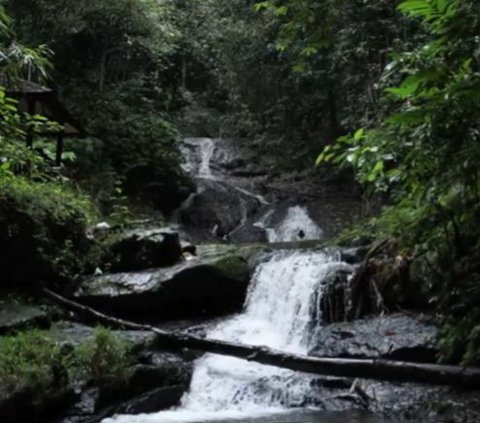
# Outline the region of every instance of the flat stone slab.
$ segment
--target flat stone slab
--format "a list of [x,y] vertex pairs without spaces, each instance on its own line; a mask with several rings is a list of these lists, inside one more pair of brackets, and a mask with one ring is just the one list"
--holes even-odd
[[429,317],[424,315],[415,316],[398,313],[396,314],[367,318],[346,323],[336,323],[325,326],[318,329],[314,338],[314,344],[310,351],[311,355],[317,356],[353,358],[385,358],[408,361],[429,362],[435,362],[436,344],[438,337],[438,330]]
[[228,254],[226,250],[219,247],[213,247],[208,251],[201,251],[199,254],[172,266],[148,270],[141,272],[130,272],[114,273],[87,277],[73,295],[78,301],[101,310],[136,320],[146,319],[155,321],[209,317],[226,314],[238,310],[242,307],[248,287],[250,271],[245,251]]
[[5,300],[5,301],[0,302],[0,335],[3,334],[30,327],[39,327],[44,329],[49,327],[49,318],[48,313],[39,307],[18,302]]

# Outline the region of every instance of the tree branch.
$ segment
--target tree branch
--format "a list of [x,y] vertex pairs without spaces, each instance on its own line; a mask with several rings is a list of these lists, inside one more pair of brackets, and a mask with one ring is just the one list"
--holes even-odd
[[404,362],[379,359],[353,359],[318,357],[312,357],[288,353],[266,347],[251,346],[243,344],[212,339],[205,339],[192,335],[181,333],[164,331],[156,327],[128,321],[110,316],[61,296],[45,288],[42,291],[48,298],[74,312],[93,318],[101,323],[118,328],[124,329],[148,331],[155,333],[157,337],[159,347],[171,349],[189,349],[241,358],[246,360],[293,370],[306,373],[345,377],[371,379],[393,382],[405,382],[452,386],[475,389],[480,389],[480,368],[472,368],[457,366]]

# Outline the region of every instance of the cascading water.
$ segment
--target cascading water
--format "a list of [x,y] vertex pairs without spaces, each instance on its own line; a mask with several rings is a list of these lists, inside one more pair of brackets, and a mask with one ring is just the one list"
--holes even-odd
[[276,242],[304,240],[317,240],[323,238],[323,232],[310,217],[306,208],[299,206],[293,206],[288,209],[285,218],[274,226],[269,223],[275,210],[270,210],[260,221],[255,224],[256,226],[264,229],[267,236],[268,242]]
[[198,173],[200,177],[207,179],[214,178],[211,170],[210,163],[212,157],[215,149],[215,145],[212,139],[205,138],[207,139],[202,139],[201,148],[201,161],[199,171]]
[[[187,138],[181,146],[181,150],[185,160],[183,167],[184,170],[191,175],[197,178],[214,179],[210,164],[210,163],[215,151],[215,140],[208,138]],[[197,155],[193,153],[192,149],[198,151]],[[198,159],[201,161],[198,163]]]
[[[311,336],[315,329],[311,320],[312,308],[317,309],[324,284],[340,269],[352,270],[349,265],[340,261],[333,255],[322,252],[280,251],[272,254],[269,259],[258,265],[252,280],[243,313],[230,319],[210,330],[207,337],[253,345],[262,345],[298,354],[307,354]],[[149,415],[119,416],[103,421],[111,423],[135,423],[185,421],[198,421],[248,417],[286,411],[294,407],[304,407],[308,405],[308,394],[311,389],[312,376],[224,356],[208,354],[197,360],[189,392],[183,397],[181,406],[174,410]]]

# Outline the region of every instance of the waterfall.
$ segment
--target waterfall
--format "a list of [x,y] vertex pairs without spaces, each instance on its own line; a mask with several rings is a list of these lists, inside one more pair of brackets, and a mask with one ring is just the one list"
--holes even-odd
[[306,208],[299,205],[288,208],[286,215],[282,221],[274,225],[270,223],[274,213],[273,209],[269,211],[254,225],[263,229],[264,229],[267,235],[268,242],[276,242],[306,240],[317,240],[323,238],[323,232],[310,217]]
[[[312,251],[277,251],[257,266],[249,290],[243,312],[219,324],[208,332],[206,337],[255,345],[262,345],[298,354],[307,354],[311,336],[315,329],[311,317],[313,308],[317,308],[325,283],[340,269],[350,269],[349,265],[339,261],[335,255]],[[181,405],[177,409],[148,415],[120,416],[105,420],[104,423],[134,423],[214,420],[284,412],[293,407],[303,407],[307,405],[313,376],[230,357],[212,354],[206,354],[196,362],[190,389],[183,397]]]
[[[183,165],[183,169],[188,173],[197,178],[214,179],[211,169],[210,163],[215,151],[215,141],[210,138],[186,138],[181,146],[182,153],[185,159],[185,163]],[[192,150],[198,150],[197,154],[193,154]],[[201,161],[198,163],[198,159]]]

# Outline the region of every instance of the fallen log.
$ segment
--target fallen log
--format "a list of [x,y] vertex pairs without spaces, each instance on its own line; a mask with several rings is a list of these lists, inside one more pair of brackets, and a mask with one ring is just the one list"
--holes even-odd
[[340,377],[371,379],[392,382],[404,382],[443,385],[473,389],[480,389],[480,368],[396,361],[383,359],[353,359],[322,357],[313,357],[293,354],[265,347],[253,346],[243,344],[212,339],[206,339],[193,335],[182,333],[165,331],[151,325],[141,324],[109,316],[91,308],[66,298],[48,289],[41,290],[47,297],[70,310],[90,317],[101,323],[118,328],[133,330],[150,331],[156,334],[159,347],[167,349],[187,349],[230,356],[305,373],[318,374]]

